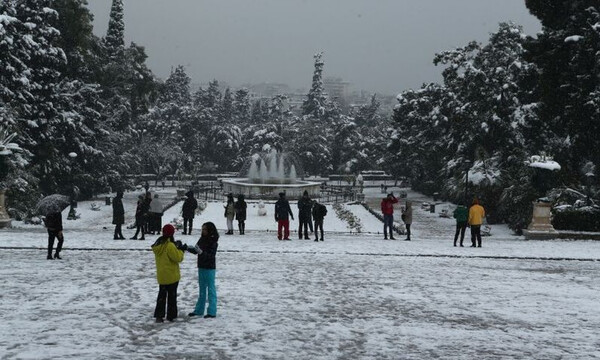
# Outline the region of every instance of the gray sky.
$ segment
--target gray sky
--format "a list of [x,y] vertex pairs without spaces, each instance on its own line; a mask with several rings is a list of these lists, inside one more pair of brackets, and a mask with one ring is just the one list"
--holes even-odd
[[[527,34],[533,35],[542,28],[537,19],[529,14],[523,0],[124,0],[126,37],[127,44],[132,40],[145,47],[149,57],[147,63],[156,75],[162,78],[167,77],[172,66],[184,64],[193,82],[200,83],[216,79],[237,86],[243,83],[278,82],[297,88],[310,86],[313,69],[313,53],[324,51],[324,76],[338,76],[351,83],[353,88],[394,95],[408,88],[418,88],[422,83],[441,80],[441,69],[434,66],[431,61],[436,52],[461,46],[472,40],[487,42],[490,33],[497,30],[499,22],[511,20],[523,26]],[[94,16],[94,32],[102,37],[106,31],[111,0],[88,0],[90,9]]]

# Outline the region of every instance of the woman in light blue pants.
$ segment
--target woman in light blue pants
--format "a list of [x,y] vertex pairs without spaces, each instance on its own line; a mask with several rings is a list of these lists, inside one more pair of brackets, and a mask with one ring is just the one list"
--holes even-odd
[[[195,307],[194,312],[187,314],[190,316],[204,316],[204,318],[212,318],[216,317],[217,311],[217,295],[215,282],[216,270],[216,257],[219,235],[215,226],[212,222],[207,222],[202,225],[202,229],[201,236],[197,243],[194,247],[188,247],[188,251],[197,255],[199,292],[199,296]],[[204,315],[207,299],[208,301],[208,307],[206,310],[206,315]]]

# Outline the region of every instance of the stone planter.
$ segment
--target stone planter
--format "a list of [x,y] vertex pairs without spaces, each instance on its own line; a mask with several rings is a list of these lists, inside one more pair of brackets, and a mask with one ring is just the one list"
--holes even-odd
[[553,227],[551,223],[551,204],[546,202],[534,202],[532,221],[526,230],[523,231],[526,239],[547,239],[558,238],[558,232]]
[[5,202],[5,190],[0,190],[0,228],[4,228],[12,226],[11,225],[11,220],[7,212],[6,213]]

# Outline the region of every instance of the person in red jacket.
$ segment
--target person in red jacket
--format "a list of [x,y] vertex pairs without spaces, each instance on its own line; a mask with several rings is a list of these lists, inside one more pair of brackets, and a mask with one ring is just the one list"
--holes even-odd
[[394,193],[389,193],[386,198],[383,199],[381,203],[381,210],[383,214],[384,230],[383,228],[384,235],[384,239],[388,239],[387,231],[389,227],[390,239],[395,240],[393,233],[393,218],[394,204],[398,203],[398,199],[392,194]]

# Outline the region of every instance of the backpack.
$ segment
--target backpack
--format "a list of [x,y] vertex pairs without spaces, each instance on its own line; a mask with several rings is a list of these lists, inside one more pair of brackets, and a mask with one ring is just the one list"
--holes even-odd
[[325,217],[327,213],[327,209],[325,205],[321,204],[320,205],[320,209],[323,217]]

